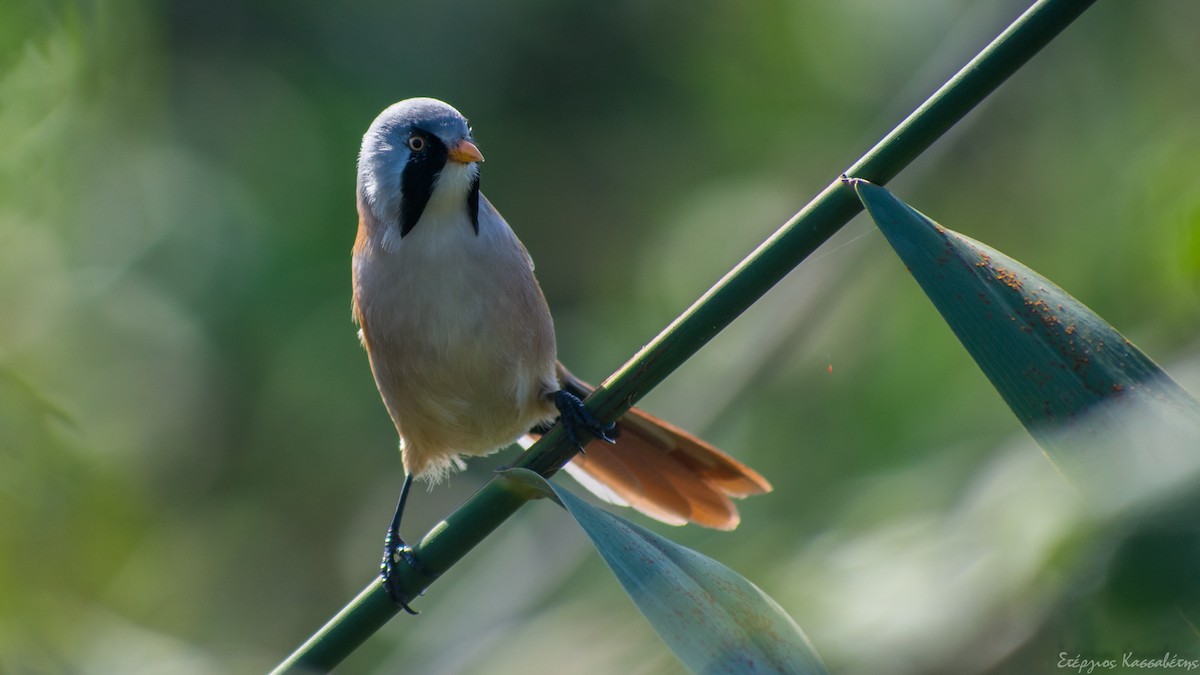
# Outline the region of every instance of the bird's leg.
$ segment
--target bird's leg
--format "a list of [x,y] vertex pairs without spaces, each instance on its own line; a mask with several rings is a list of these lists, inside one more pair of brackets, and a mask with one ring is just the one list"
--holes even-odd
[[581,399],[575,395],[565,390],[560,390],[554,393],[554,402],[560,413],[560,420],[571,444],[582,451],[585,444],[581,438],[581,431],[611,444],[615,442],[617,428],[615,423],[603,424],[588,411]]
[[413,475],[406,472],[405,478],[394,514],[385,537],[385,543],[381,571],[383,585],[389,596],[407,612],[413,615],[419,614],[407,604],[412,599],[407,597],[396,584],[395,575],[395,567],[401,559],[417,571],[421,571],[422,567],[416,558],[411,547],[404,542],[399,533],[399,528],[406,502],[413,483]]

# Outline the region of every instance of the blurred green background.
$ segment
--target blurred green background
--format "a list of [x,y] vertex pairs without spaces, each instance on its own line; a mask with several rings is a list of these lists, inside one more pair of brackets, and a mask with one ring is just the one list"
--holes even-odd
[[[0,7],[0,673],[224,673],[268,670],[371,580],[402,473],[394,436],[349,318],[349,250],[355,233],[354,164],[362,132],[384,106],[415,94],[444,98],[469,116],[484,154],[483,188],[528,246],[557,321],[561,356],[581,377],[602,380],[879,138],[1024,9],[1025,2],[948,0],[818,3],[508,2],[42,2],[16,0]],[[1023,431],[872,226],[862,216],[644,401],[644,407],[699,432],[770,477],[776,492],[742,503],[743,526],[733,533],[651,526],[734,567],[773,595],[801,624],[835,672],[1059,672],[1060,652],[1096,659],[1166,651],[1200,659],[1195,617],[1176,605],[1196,595],[1193,539],[1092,516]],[[1077,295],[1197,392],[1200,384],[1200,2],[1101,2],[890,186],[936,220],[1018,258]],[[543,502],[522,511],[416,603],[423,615],[395,619],[342,667],[344,673],[668,673],[681,671],[565,515]],[[477,489],[513,453],[479,461],[434,492],[416,491],[404,527],[415,538]]]

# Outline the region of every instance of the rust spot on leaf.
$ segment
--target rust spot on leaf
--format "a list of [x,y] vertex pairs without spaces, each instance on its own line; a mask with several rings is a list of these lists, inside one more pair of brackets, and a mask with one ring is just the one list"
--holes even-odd
[[1045,384],[1051,380],[1051,377],[1036,366],[1031,365],[1024,371],[1024,375],[1032,382],[1039,387]]
[[1018,291],[1022,291],[1022,282],[1014,272],[998,268],[994,268],[994,276],[996,280],[1013,290]]

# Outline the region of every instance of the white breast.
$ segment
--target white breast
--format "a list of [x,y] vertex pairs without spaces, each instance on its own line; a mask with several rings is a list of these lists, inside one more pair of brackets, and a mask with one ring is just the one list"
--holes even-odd
[[555,411],[542,394],[557,389],[554,372],[555,353],[552,321],[524,250],[505,221],[482,199],[478,235],[460,208],[457,216],[432,200],[423,217],[409,233],[382,246],[369,246],[355,256],[355,279],[363,325],[377,383],[401,435],[406,467],[416,473],[447,468],[457,454],[485,454],[507,444]]

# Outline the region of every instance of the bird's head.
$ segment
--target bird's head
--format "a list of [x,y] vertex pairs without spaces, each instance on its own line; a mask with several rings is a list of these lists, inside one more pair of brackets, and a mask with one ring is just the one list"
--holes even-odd
[[472,141],[471,130],[466,119],[450,105],[432,98],[412,98],[391,105],[376,118],[364,136],[358,162],[358,194],[360,213],[375,228],[380,228],[385,241],[397,241],[409,234],[424,216],[441,216],[468,222],[478,233],[479,185],[478,163],[485,159]]

